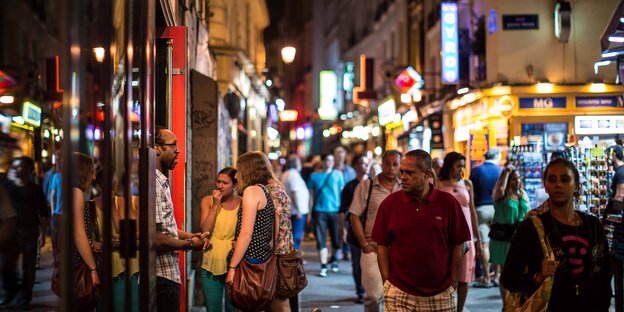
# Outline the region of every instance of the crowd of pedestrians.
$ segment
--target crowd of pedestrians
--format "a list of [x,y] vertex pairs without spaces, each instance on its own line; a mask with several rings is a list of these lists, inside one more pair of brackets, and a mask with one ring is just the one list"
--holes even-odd
[[[543,179],[547,200],[532,211],[520,172],[510,165],[501,166],[501,151],[497,148],[488,149],[483,164],[470,169],[470,178],[465,178],[467,162],[465,155],[449,151],[444,158],[433,158],[423,150],[408,151],[386,150],[377,161],[370,155],[351,153],[343,146],[337,146],[329,153],[308,157],[303,165],[299,155],[293,154],[272,163],[263,152],[251,152],[241,155],[231,167],[222,168],[216,176],[215,189],[200,200],[201,222],[198,232],[187,232],[179,229],[176,223],[168,173],[176,167],[179,153],[175,133],[157,127],[155,139],[156,165],[156,306],[159,311],[174,311],[180,308],[181,290],[178,250],[201,251],[201,287],[207,311],[236,311],[226,292],[242,262],[263,263],[273,255],[285,255],[301,249],[303,239],[314,239],[321,266],[308,272],[327,279],[340,270],[340,261],[351,261],[356,301],[367,311],[463,311],[470,287],[499,287],[504,307],[526,300],[531,304],[530,294],[538,292],[550,302],[550,310],[562,310],[607,311],[611,297],[611,276],[606,238],[598,219],[574,209],[574,196],[579,187],[579,173],[572,163],[563,158],[553,159],[544,170]],[[100,236],[104,206],[100,195],[101,172],[92,157],[76,152],[68,158],[76,169],[72,182],[72,207],[64,207],[62,199],[62,155],[57,151],[54,166],[44,173],[40,185],[33,178],[36,165],[30,157],[20,157],[13,161],[6,181],[0,191],[0,256],[2,272],[1,305],[14,301],[25,309],[31,301],[42,234],[50,232],[56,268],[60,260],[60,220],[64,209],[72,209],[74,231],[72,257],[74,266],[87,266],[93,288],[97,288],[101,281],[100,261],[102,249]],[[124,277],[131,275],[131,310],[138,310],[138,264],[135,258],[128,268],[117,252],[113,252],[114,309],[121,311],[126,304]],[[112,211],[114,240],[119,238],[121,219],[138,219],[138,192],[131,187],[132,194],[123,194],[123,181],[116,181]],[[611,188],[615,199],[624,198],[624,159],[620,145],[610,149],[610,160],[616,172]],[[276,296],[270,306],[271,311],[290,311],[289,299]],[[543,250],[542,230],[549,238],[550,255]]]

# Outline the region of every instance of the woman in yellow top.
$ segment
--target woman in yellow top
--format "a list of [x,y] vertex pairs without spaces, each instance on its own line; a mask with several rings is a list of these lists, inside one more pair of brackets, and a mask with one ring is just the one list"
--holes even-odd
[[202,279],[202,286],[208,312],[216,311],[221,312],[224,300],[225,311],[235,311],[235,308],[231,305],[225,292],[225,281],[228,263],[227,257],[231,249],[235,234],[237,215],[241,202],[241,197],[234,193],[237,187],[236,170],[230,167],[226,167],[219,172],[216,183],[216,188],[211,196],[205,196],[201,201],[201,220],[202,237],[209,238],[212,248],[203,255],[201,275]]

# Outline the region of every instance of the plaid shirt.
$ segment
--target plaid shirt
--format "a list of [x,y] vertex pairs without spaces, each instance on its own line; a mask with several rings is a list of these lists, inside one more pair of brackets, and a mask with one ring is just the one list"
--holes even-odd
[[[167,177],[158,170],[156,170],[156,227],[157,231],[177,239],[178,238],[176,221],[175,221],[170,189]],[[157,252],[156,261],[156,275],[167,279],[177,283],[181,283],[178,258],[178,251],[172,251],[170,252]]]

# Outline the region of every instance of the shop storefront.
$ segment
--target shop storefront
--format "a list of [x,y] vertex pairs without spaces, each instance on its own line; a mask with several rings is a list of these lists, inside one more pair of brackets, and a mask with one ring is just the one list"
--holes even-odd
[[[624,104],[621,96],[624,91],[622,86],[606,84],[591,84],[572,86],[545,84],[539,84],[528,86],[499,86],[487,89],[475,90],[446,102],[446,117],[452,121],[452,134],[447,132],[447,137],[453,136],[448,147],[469,157],[472,166],[478,164],[487,147],[498,146],[506,153],[508,146],[533,145],[538,149],[550,152],[564,149],[565,145],[574,145],[589,140],[592,144],[604,147],[622,131],[623,121],[617,116],[624,113]],[[482,141],[485,135],[487,142],[486,146],[474,140]]]

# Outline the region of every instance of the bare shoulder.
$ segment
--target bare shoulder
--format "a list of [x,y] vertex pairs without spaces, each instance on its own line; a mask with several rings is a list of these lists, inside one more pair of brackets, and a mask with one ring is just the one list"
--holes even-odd
[[473,185],[471,180],[467,179],[464,179],[464,183],[467,188],[472,189]]
[[213,200],[213,196],[211,195],[205,195],[205,196],[201,198],[201,203],[204,204],[202,203],[210,204]]

